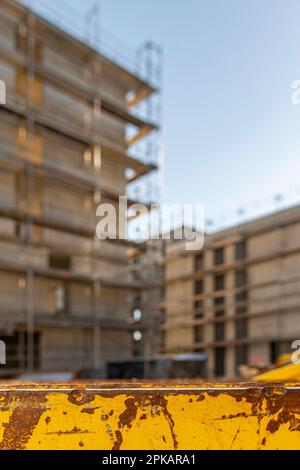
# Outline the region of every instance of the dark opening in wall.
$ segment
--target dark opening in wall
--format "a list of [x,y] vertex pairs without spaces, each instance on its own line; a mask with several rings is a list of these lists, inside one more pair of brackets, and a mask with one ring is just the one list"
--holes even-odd
[[239,366],[243,365],[248,364],[248,350],[247,345],[239,345],[235,347],[235,359],[236,373],[239,374]]
[[203,318],[204,314],[203,307],[203,300],[196,300],[194,303],[194,317],[195,319],[199,319]]
[[247,271],[243,269],[235,272],[235,287],[237,287],[237,288],[245,286],[247,283]]
[[214,280],[214,290],[217,291],[224,290],[225,286],[225,282],[224,275],[222,274],[217,274],[219,275],[215,275]]
[[194,263],[195,261],[194,267],[195,271],[199,271],[203,269],[203,255],[201,254],[199,254],[195,256],[195,258]]
[[199,343],[203,342],[204,338],[204,334],[203,325],[198,325],[194,327],[194,341],[197,343]]
[[270,361],[271,363],[275,363],[277,358],[280,353],[280,346],[278,341],[271,341],[269,345],[269,353]]
[[67,271],[71,269],[71,257],[69,256],[51,254],[49,256],[48,262],[49,268],[57,270],[65,270]]
[[224,264],[224,248],[222,247],[214,250],[214,263],[215,265],[219,265]]
[[245,338],[247,337],[248,331],[248,323],[246,318],[241,318],[236,321],[235,328],[236,338],[240,339]]
[[216,377],[220,377],[225,375],[225,361],[226,351],[224,347],[220,347],[215,349],[215,375]]
[[217,316],[224,316],[225,314],[225,299],[222,295],[222,297],[216,297],[214,300],[214,315]]
[[225,338],[225,322],[217,322],[214,326],[214,331],[215,341],[223,341]]
[[246,242],[245,240],[241,240],[235,244],[235,258],[236,260],[240,260],[246,258],[247,252]]

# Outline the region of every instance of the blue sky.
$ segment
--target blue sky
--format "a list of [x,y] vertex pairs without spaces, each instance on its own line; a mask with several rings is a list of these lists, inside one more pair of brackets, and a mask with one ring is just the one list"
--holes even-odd
[[[242,206],[254,200],[267,200],[269,195],[298,188],[300,201],[300,106],[291,105],[291,83],[300,77],[300,0],[101,0],[101,20],[104,26],[134,49],[149,37],[164,47],[164,112],[165,178],[164,201],[175,203],[204,203],[207,217],[215,217],[230,209]],[[94,2],[90,0],[66,0],[60,5],[69,4],[83,13]]]

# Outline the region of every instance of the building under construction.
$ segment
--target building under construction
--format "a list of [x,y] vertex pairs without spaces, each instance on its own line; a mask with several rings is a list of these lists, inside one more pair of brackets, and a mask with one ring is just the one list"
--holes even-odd
[[[158,128],[147,115],[148,102],[157,90],[150,81],[109,59],[97,50],[15,1],[3,0],[0,6],[0,80],[6,84],[6,103],[0,107],[0,316],[1,338],[5,340],[7,351],[7,365],[0,372],[7,375],[24,370],[75,370],[85,368],[103,369],[106,361],[131,356],[133,347],[131,314],[132,300],[141,289],[141,283],[133,277],[128,267],[128,250],[131,244],[123,240],[98,240],[95,234],[97,222],[96,209],[100,202],[113,204],[118,210],[118,196],[126,194],[128,186],[145,180],[146,176],[155,170],[157,164],[149,159],[151,147],[144,159],[132,155],[137,144],[146,141]],[[143,102],[147,103],[141,118],[135,110]],[[148,53],[146,68],[151,69],[151,60]],[[133,204],[136,200],[130,199],[128,205]]]
[[178,241],[167,245],[165,259],[165,296],[160,305],[165,311],[165,353],[194,352],[205,352],[208,359],[208,376],[213,377],[233,377],[238,375],[239,366],[243,364],[273,363],[279,354],[293,352],[292,342],[300,338],[299,310],[300,304],[300,205],[252,221],[205,236],[204,250],[199,251],[185,251],[184,242]]

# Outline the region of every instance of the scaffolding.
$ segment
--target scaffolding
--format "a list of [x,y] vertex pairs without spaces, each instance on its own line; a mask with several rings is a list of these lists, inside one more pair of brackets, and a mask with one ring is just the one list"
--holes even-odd
[[199,352],[207,354],[209,377],[221,376],[232,377],[238,375],[238,365],[274,362],[278,355],[290,352],[292,343],[299,333],[296,319],[300,304],[299,287],[300,280],[299,265],[300,248],[299,243],[300,217],[300,205],[221,231],[206,235],[205,246],[202,251],[187,252],[180,243],[172,245],[167,250],[163,261],[165,268],[164,282],[165,294],[157,306],[165,311],[163,327],[166,337],[164,352],[168,354],[180,352],[184,353]]
[[[8,117],[26,124],[19,126],[17,145],[12,146],[10,141],[3,139],[1,153],[1,166],[25,175],[25,188],[21,187],[16,206],[0,204],[0,217],[16,223],[21,233],[18,247],[23,251],[26,262],[21,266],[16,262],[0,262],[1,272],[21,273],[25,275],[26,304],[25,315],[26,334],[22,339],[26,344],[26,366],[29,372],[35,369],[36,327],[49,324],[55,325],[81,326],[91,329],[93,333],[93,367],[98,370],[102,365],[102,328],[133,329],[130,318],[119,318],[102,305],[103,315],[99,318],[99,301],[103,289],[112,288],[132,293],[144,290],[144,284],[133,279],[127,269],[125,276],[99,274],[98,263],[106,261],[116,266],[127,266],[126,260],[116,254],[115,244],[123,249],[136,248],[136,243],[124,240],[107,241],[104,249],[95,250],[95,222],[93,218],[83,217],[76,211],[70,210],[60,217],[61,201],[49,199],[46,213],[42,203],[37,197],[37,188],[44,180],[67,186],[74,191],[80,191],[88,207],[92,207],[104,199],[116,204],[121,191],[101,175],[103,157],[114,165],[131,168],[131,173],[127,178],[129,207],[140,200],[143,190],[135,192],[137,199],[130,197],[132,186],[143,187],[147,200],[142,200],[149,206],[153,198],[153,183],[158,164],[156,157],[159,132],[159,123],[156,119],[161,111],[154,81],[162,78],[161,49],[149,42],[139,52],[141,64],[132,71],[122,66],[121,61],[104,53],[105,45],[99,26],[99,10],[94,6],[85,17],[90,37],[81,38],[70,36],[71,20],[66,31],[58,29],[54,16],[50,22],[49,15],[54,14],[54,6],[46,6],[45,2],[20,2],[5,0],[1,9],[22,19],[18,26],[18,51],[8,51],[0,45],[0,60],[17,68],[18,87],[8,86],[8,100],[2,110]],[[40,295],[35,281],[37,276],[66,282],[71,281],[91,286],[91,315],[80,323],[72,316],[67,319],[65,315],[44,319],[36,309],[34,299]],[[82,239],[81,249],[85,261],[91,265],[87,273],[80,274],[47,268],[37,268],[32,252],[38,247],[47,248],[47,243],[42,236],[43,230]],[[81,54],[85,56],[89,66],[84,71],[98,87],[92,86],[48,66],[42,59],[43,45],[51,40],[58,47],[57,33],[65,40],[67,49],[73,41]],[[55,161],[57,148],[41,144],[44,135],[63,137],[84,149],[84,160],[86,165],[100,170],[96,177],[92,170],[87,173],[59,164]],[[49,111],[43,102],[41,88],[44,83],[83,101],[89,107],[83,111],[83,121],[79,127],[73,107],[65,105],[63,112],[68,119],[61,119],[59,108]],[[128,87],[134,91],[128,95],[126,107],[120,106],[118,100],[102,92],[103,66],[111,73],[119,75],[123,88]],[[123,146],[113,138],[115,122],[126,130],[126,142]],[[24,313],[10,314],[10,325],[23,324]],[[55,248],[55,252],[73,255],[79,253],[67,245]],[[99,135],[99,124],[105,127],[106,135]],[[80,67],[74,62],[74,70],[82,75]],[[154,101],[157,107],[154,115]],[[0,235],[0,241],[6,238]]]

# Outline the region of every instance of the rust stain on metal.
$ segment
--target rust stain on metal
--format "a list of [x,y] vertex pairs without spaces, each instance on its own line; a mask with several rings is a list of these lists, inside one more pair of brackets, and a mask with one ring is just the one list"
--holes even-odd
[[[300,414],[300,402],[299,393],[285,388],[278,384],[271,384],[262,388],[253,388],[249,390],[245,390],[241,391],[237,390],[231,390],[228,394],[234,398],[238,402],[244,399],[247,402],[252,404],[252,414],[239,413],[237,414],[223,415],[221,419],[232,419],[238,417],[245,417],[256,416],[258,420],[258,425],[264,416],[272,416],[265,429],[272,434],[278,431],[282,424],[289,424],[289,431],[300,431],[300,419],[295,416]],[[221,391],[215,389],[207,392],[209,396],[216,398],[220,395]],[[262,445],[265,445],[266,440],[262,440]]]
[[79,428],[75,426],[74,427],[74,428],[70,430],[63,431],[61,430],[52,432],[48,432],[45,434],[52,435],[56,435],[60,436],[61,435],[78,434],[87,434],[91,432],[87,430],[82,430]]
[[[131,428],[132,422],[136,419],[137,413],[139,408],[143,409],[150,406],[152,413],[160,415],[161,412],[167,421],[170,429],[171,436],[173,441],[174,449],[177,449],[178,445],[177,437],[174,430],[175,424],[174,420],[167,407],[168,402],[162,393],[158,393],[152,394],[140,393],[142,394],[136,394],[133,398],[129,398],[125,400],[126,409],[120,414],[118,423],[119,429],[123,429],[124,427]],[[143,414],[141,419],[147,419],[146,414]]]
[[95,395],[94,394],[81,389],[75,389],[70,392],[68,396],[68,400],[73,404],[78,405],[82,405],[90,402],[94,400],[95,399]]
[[116,441],[114,443],[112,450],[120,450],[121,445],[123,441],[122,433],[118,430],[115,431]]
[[81,413],[94,414],[95,410],[99,409],[99,407],[86,407],[88,408],[83,408],[81,411]]
[[125,400],[125,405],[126,407],[123,413],[120,414],[119,418],[119,422],[118,424],[119,428],[123,428],[124,426],[131,427],[131,423],[135,420],[137,414],[138,406],[137,402],[135,398],[129,398]]
[[[42,415],[47,409],[46,403],[47,401],[45,393],[41,393],[35,394],[27,392],[22,394],[16,393],[10,395],[7,399],[7,408],[13,409],[13,410],[8,423],[3,423],[4,429],[3,438],[0,444],[0,449],[7,450],[24,450],[35,428],[39,422]],[[16,400],[15,405],[13,402],[14,398]]]
[[256,416],[255,414],[248,414],[245,412],[240,412],[240,413],[225,415],[223,415],[219,418],[214,418],[214,420],[219,421],[219,420],[223,420],[239,418],[246,418]]
[[3,411],[10,411],[12,405],[13,399],[12,395],[7,392],[5,393],[4,393],[0,400],[0,410]]
[[201,392],[198,396],[196,401],[199,402],[204,400],[205,399],[205,395],[202,393]]
[[276,419],[272,418],[269,422],[266,429],[271,433],[275,433],[279,428],[281,424],[285,424],[289,423],[289,431],[300,431],[300,419],[295,416],[296,414],[300,414],[300,403],[299,394],[292,390],[284,390],[281,394],[275,393],[267,399],[268,407],[270,414],[274,414],[278,413]]

